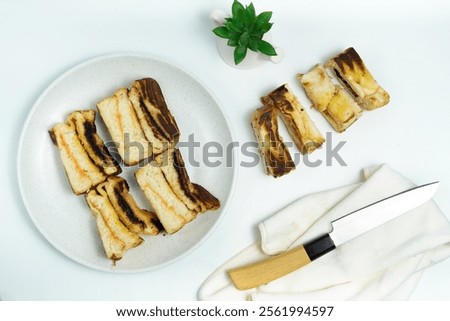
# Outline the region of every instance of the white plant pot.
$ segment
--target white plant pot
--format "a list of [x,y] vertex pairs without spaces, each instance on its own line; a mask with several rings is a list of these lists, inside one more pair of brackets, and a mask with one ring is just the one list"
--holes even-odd
[[[217,48],[220,56],[226,63],[235,68],[242,69],[249,69],[254,68],[266,62],[278,63],[284,58],[284,54],[281,48],[275,46],[275,50],[278,56],[268,56],[263,54],[259,52],[255,52],[251,50],[247,50],[246,56],[242,62],[237,65],[234,62],[234,53],[235,47],[231,47],[227,45],[227,39],[216,37]],[[225,18],[229,16],[223,10],[216,9],[211,13],[210,17],[215,27],[216,26],[220,26],[224,24]],[[269,32],[263,36],[263,40],[270,42],[271,36]]]

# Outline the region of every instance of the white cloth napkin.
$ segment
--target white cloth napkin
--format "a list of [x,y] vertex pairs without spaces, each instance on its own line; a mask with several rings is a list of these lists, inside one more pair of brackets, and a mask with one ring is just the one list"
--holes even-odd
[[450,223],[446,217],[432,200],[409,212],[369,232],[341,245],[335,250],[317,259],[308,265],[272,282],[254,289],[243,291],[236,289],[226,273],[229,269],[264,259],[271,255],[290,249],[329,231],[331,221],[363,206],[415,186],[406,178],[386,165],[364,170],[364,182],[306,196],[296,201],[259,225],[261,241],[248,247],[226,262],[204,281],[198,293],[199,299],[204,300],[405,300],[409,298],[416,286],[424,269],[445,259],[450,255]]

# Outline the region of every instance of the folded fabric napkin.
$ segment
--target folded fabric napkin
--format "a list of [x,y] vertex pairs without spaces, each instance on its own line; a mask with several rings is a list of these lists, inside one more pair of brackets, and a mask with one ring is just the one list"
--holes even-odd
[[343,244],[334,250],[309,264],[283,277],[257,288],[241,291],[235,288],[228,276],[227,270],[258,261],[300,245],[324,233],[328,233],[331,221],[371,203],[415,186],[412,182],[385,164],[377,167],[364,170],[364,182],[306,196],[296,201],[259,225],[261,241],[248,247],[226,262],[204,281],[198,293],[199,299],[204,300],[405,300],[409,298],[420,279],[423,270],[441,261],[450,256],[450,223],[446,217],[432,200],[366,233]]

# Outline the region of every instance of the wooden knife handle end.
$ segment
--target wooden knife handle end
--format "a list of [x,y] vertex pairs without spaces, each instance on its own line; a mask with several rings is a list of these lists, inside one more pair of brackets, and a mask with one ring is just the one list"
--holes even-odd
[[302,245],[291,250],[256,263],[245,266],[232,269],[228,271],[229,276],[236,287],[240,290],[246,290],[265,284],[291,272],[311,262],[311,260]]
[[279,278],[305,265],[327,253],[335,249],[335,245],[328,233],[322,236],[293,249],[283,253],[249,265],[232,269],[228,271],[229,276],[236,287],[240,290],[247,290],[262,285]]

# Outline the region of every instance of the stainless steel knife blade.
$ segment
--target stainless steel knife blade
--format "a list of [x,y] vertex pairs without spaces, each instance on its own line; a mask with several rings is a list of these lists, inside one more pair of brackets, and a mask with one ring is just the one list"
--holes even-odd
[[330,235],[335,245],[338,246],[387,222],[421,205],[430,199],[434,195],[438,188],[439,182],[428,183],[399,193],[366,206],[331,222],[333,229]]

